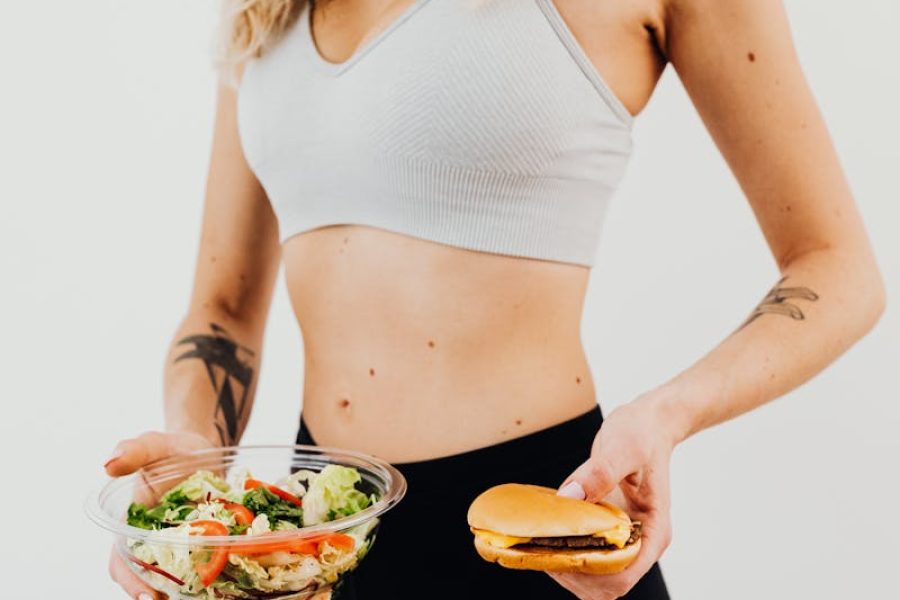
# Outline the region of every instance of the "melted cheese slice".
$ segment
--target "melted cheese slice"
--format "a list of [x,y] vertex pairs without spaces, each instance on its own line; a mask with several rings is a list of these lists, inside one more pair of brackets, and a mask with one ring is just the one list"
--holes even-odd
[[524,537],[509,536],[482,529],[471,528],[471,531],[477,536],[483,539],[487,542],[496,547],[503,548],[508,548],[517,544],[522,544],[530,542],[532,538]]
[[631,526],[627,524],[623,523],[611,529],[593,534],[594,537],[601,537],[605,538],[607,542],[619,548],[623,548],[631,536]]
[[[534,538],[526,537],[521,537],[505,535],[486,530],[474,528],[470,528],[473,534],[490,544],[496,547],[503,548],[508,548],[518,544],[525,544],[530,542]],[[593,534],[594,537],[601,537],[605,538],[607,542],[614,545],[618,548],[623,548],[631,535],[631,529],[629,525],[623,523],[615,528]]]

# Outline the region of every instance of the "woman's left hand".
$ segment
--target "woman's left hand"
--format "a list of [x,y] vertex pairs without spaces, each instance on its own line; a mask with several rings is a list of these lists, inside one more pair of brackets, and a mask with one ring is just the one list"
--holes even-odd
[[548,572],[557,582],[583,600],[613,600],[627,593],[661,556],[671,541],[669,472],[670,457],[677,439],[672,426],[660,408],[663,404],[659,393],[650,393],[616,409],[604,421],[593,443],[591,457],[569,476],[559,490],[558,494],[596,502],[606,499],[622,507],[633,519],[642,523],[642,546],[636,561],[622,572],[614,575],[595,575]]

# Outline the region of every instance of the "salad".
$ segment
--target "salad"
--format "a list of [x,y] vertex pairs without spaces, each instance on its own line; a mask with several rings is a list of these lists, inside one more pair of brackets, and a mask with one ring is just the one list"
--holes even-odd
[[[127,523],[135,527],[167,533],[164,539],[128,540],[126,556],[157,589],[203,599],[275,598],[325,588],[338,580],[342,574],[355,568],[372,543],[377,518],[346,530],[293,537],[276,536],[268,544],[257,541],[274,533],[325,523],[359,512],[379,500],[375,494],[367,495],[357,488],[361,478],[355,468],[329,464],[320,471],[300,470],[273,484],[255,479],[247,469],[236,473],[227,480],[207,470],[198,471],[164,494],[154,507],[132,502],[127,511]],[[233,544],[209,547],[172,542],[171,536],[233,536],[255,540],[251,545]]]

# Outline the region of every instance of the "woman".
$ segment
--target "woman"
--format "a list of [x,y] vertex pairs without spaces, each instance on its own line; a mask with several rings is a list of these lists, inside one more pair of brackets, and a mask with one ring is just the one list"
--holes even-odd
[[[333,0],[310,4],[287,0],[242,0],[229,27],[229,61],[240,77],[239,88],[221,85],[194,296],[166,362],[166,430],[121,442],[106,467],[111,476],[128,473],[149,461],[194,448],[238,443],[250,412],[266,315],[280,259],[305,345],[305,380],[300,442],[357,449],[394,461],[410,480],[409,497],[386,519],[377,544],[341,597],[357,598],[518,597],[655,600],[669,597],[656,563],[670,541],[668,463],[674,447],[689,436],[782,395],[819,371],[874,325],[884,304],[883,287],[864,230],[828,135],[796,59],[783,9],[778,0],[651,0],[591,2],[584,0]],[[753,207],[782,276],[738,330],[690,368],[601,419],[580,339],[582,304],[604,210],[628,160],[632,117],[641,111],[667,63],[672,63]],[[478,491],[506,480],[560,486],[559,494],[595,501],[610,495],[644,524],[644,544],[637,562],[619,576],[510,572],[475,557],[465,522],[465,508]],[[115,556],[111,574],[132,597],[155,597]]]

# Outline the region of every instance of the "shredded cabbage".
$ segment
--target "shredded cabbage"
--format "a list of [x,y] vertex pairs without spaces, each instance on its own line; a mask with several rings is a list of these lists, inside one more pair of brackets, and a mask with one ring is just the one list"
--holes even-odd
[[195,509],[186,516],[185,521],[188,522],[196,520],[213,520],[218,521],[229,527],[234,526],[235,522],[233,513],[229,510],[220,502],[205,502],[197,505]]
[[206,498],[207,494],[214,498],[221,497],[230,490],[230,486],[226,481],[207,470],[201,470],[196,472],[192,475],[167,492],[163,499],[165,500],[178,492],[182,493],[193,501],[198,501]]
[[[147,542],[138,542],[131,545],[130,550],[133,555],[144,562],[157,565],[162,569],[180,579],[187,585],[182,589],[196,591],[203,587],[194,569],[189,545],[183,544],[161,543]],[[186,538],[190,535],[192,530],[189,524],[184,524],[167,530],[167,535],[173,535]]]
[[271,531],[269,520],[267,514],[258,514],[253,520],[246,532],[246,535],[259,535]]
[[253,478],[250,470],[246,468],[239,468],[230,472],[227,478],[227,483],[230,487],[229,491],[225,493],[225,497],[228,501],[241,503],[245,492],[244,487],[247,480]]
[[298,530],[300,527],[289,521],[279,520],[275,522],[272,528],[273,531]]
[[269,578],[268,571],[254,559],[246,556],[234,554],[229,554],[229,561],[230,564],[240,568],[249,578],[253,586],[259,587],[262,581]]
[[279,487],[283,488],[297,496],[302,498],[307,493],[307,487],[300,481],[305,481],[309,482],[317,476],[317,472],[307,469],[302,469],[286,477],[279,482]]
[[269,569],[270,579],[264,584],[264,588],[268,587],[270,591],[289,590],[300,590],[307,586],[323,572],[319,562],[315,558],[307,556],[302,559],[299,563],[288,566],[276,566]]

